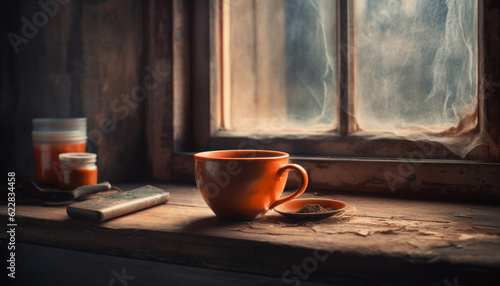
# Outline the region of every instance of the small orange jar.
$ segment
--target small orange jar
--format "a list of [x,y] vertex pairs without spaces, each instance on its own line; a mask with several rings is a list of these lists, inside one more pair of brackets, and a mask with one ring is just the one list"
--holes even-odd
[[70,152],[85,152],[87,139],[86,130],[86,118],[38,118],[33,120],[33,132],[32,132],[34,151],[36,175],[36,179],[38,183],[50,185],[59,185],[59,154]]
[[98,170],[96,164],[96,154],[90,153],[63,153],[59,154],[60,168],[60,188],[66,190],[71,190],[86,185],[93,185],[97,184],[97,178]]

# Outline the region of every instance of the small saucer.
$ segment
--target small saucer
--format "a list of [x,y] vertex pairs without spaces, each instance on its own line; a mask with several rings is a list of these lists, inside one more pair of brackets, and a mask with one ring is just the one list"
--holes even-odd
[[[309,199],[295,199],[280,205],[273,209],[285,217],[305,219],[320,219],[324,218],[329,217],[346,209],[348,205],[344,202],[335,200],[327,199],[318,199],[313,198]],[[317,204],[321,206],[326,207],[335,208],[335,210],[326,212],[318,213],[295,213],[300,209],[309,204]]]

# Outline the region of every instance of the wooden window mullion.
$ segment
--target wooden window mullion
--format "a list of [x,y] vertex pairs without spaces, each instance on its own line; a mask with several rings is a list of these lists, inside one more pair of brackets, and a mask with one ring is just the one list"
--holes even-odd
[[339,132],[343,138],[357,129],[357,126],[355,118],[355,99],[354,95],[355,81],[355,63],[354,12],[354,0],[338,0],[338,76],[339,92],[338,102],[339,110]]

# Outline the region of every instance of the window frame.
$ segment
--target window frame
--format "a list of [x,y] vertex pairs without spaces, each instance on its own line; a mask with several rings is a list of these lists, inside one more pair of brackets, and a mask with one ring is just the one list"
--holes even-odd
[[[353,115],[355,111],[354,101],[355,79],[355,50],[348,47],[355,47],[354,18],[349,16],[354,14],[354,1],[339,0],[337,10],[339,19],[337,43],[339,48],[337,54],[339,71],[337,75],[339,99],[339,126],[337,131],[302,133],[298,136],[293,134],[255,134],[244,132],[228,131],[221,129],[222,100],[217,101],[216,97],[222,97],[218,88],[224,84],[222,68],[217,71],[218,66],[223,67],[222,60],[220,56],[222,44],[220,40],[223,28],[222,19],[217,15],[224,13],[221,9],[230,8],[220,0],[212,0],[217,4],[211,4],[209,17],[210,25],[210,43],[211,71],[218,76],[210,76],[211,93],[210,98],[210,115],[202,114],[208,110],[199,109],[196,113],[201,115],[197,123],[203,126],[203,130],[210,130],[197,138],[196,146],[201,149],[239,149],[249,138],[253,144],[242,148],[277,149],[294,154],[310,156],[344,156],[390,158],[408,157],[419,147],[419,143],[389,134],[383,139],[373,141],[380,133],[358,130],[356,120]],[[427,159],[461,159],[442,144],[436,143],[433,154],[426,154]],[[488,150],[484,148],[475,148],[466,158],[472,160],[489,160]],[[484,113],[484,92],[478,92],[478,106],[479,112]],[[483,126],[484,117],[479,116],[479,126]],[[198,101],[200,95],[196,94],[194,98]],[[473,132],[480,133],[479,127]],[[315,146],[315,148],[309,148],[305,146]],[[479,71],[483,70],[478,65]],[[299,143],[297,138],[301,138]]]
[[[478,5],[479,33],[479,57],[489,61],[479,61],[479,122],[487,121],[486,132],[492,139],[492,144],[476,148],[468,155],[467,160],[461,160],[440,144],[425,147],[425,143],[408,141],[397,138],[371,141],[372,146],[368,149],[365,141],[371,134],[364,133],[345,135],[349,131],[353,131],[356,127],[349,123],[349,112],[340,115],[340,131],[337,137],[321,134],[311,134],[312,140],[299,140],[293,135],[262,137],[231,134],[217,129],[219,118],[215,115],[221,106],[210,94],[215,94],[221,81],[218,65],[218,43],[215,39],[220,30],[210,18],[219,13],[224,5],[217,5],[214,1],[196,0],[187,1],[173,0],[173,9],[173,80],[171,104],[172,120],[171,149],[163,148],[168,154],[167,159],[161,162],[154,156],[163,149],[149,144],[150,159],[153,163],[153,179],[193,181],[193,153],[209,149],[236,149],[246,142],[248,148],[283,150],[291,154],[291,160],[304,166],[310,175],[310,188],[317,189],[395,193],[412,196],[487,198],[500,198],[500,164],[499,136],[500,124],[500,102],[497,89],[486,94],[488,84],[485,80],[485,75],[492,75],[493,82],[499,78],[499,70],[494,66],[499,60],[499,53],[494,49],[497,38],[486,30],[495,31],[493,9],[500,6],[492,0],[480,0]],[[354,87],[353,66],[352,54],[341,45],[339,49],[340,97],[347,97]],[[355,25],[346,15],[353,10],[353,2],[348,0],[338,0],[340,27]],[[340,29],[338,36],[340,41],[352,46],[354,35],[347,32],[354,29]],[[175,35],[178,30],[188,31],[189,36],[179,41]],[[315,143],[315,153],[309,153],[300,148]],[[347,105],[339,110],[349,110],[354,106],[348,101],[343,101]],[[373,154],[365,153],[366,149],[378,151]],[[291,177],[292,184],[297,184],[297,178]],[[149,117],[160,118],[157,112]],[[332,149],[339,152],[332,154],[327,151]],[[160,168],[165,172],[154,172]],[[424,157],[414,155],[423,153]]]

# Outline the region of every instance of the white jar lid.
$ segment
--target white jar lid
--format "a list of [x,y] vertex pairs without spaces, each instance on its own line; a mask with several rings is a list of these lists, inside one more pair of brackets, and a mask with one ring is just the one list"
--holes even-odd
[[86,133],[87,125],[87,118],[36,118],[32,120],[33,126],[33,131],[43,132],[68,131],[80,131]]
[[56,131],[52,132],[42,131],[32,131],[32,136],[33,142],[38,143],[85,143],[87,140],[87,136],[84,132],[80,131]]
[[96,163],[96,154],[92,153],[63,153],[59,154],[59,159],[60,163],[69,166],[75,166],[92,165]]
[[34,143],[43,144],[85,143],[87,140],[87,118],[35,118],[33,121],[33,125],[32,138]]

